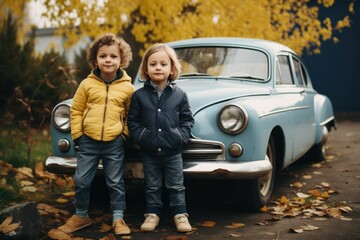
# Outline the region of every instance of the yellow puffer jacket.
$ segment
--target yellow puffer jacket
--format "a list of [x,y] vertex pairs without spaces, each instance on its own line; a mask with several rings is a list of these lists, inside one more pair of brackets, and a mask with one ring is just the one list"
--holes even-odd
[[134,87],[131,83],[131,79],[124,70],[121,70],[123,73],[121,78],[115,80],[110,83],[107,83],[95,75],[93,70],[80,84],[74,96],[70,112],[71,128],[72,138],[75,140],[85,134],[95,140],[104,141],[111,141],[121,134],[129,136],[129,131],[127,125],[127,118],[131,97],[134,91]]

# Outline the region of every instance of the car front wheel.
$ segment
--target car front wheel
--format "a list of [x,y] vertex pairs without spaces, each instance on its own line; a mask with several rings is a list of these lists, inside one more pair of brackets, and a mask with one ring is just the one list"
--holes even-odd
[[245,188],[245,194],[243,194],[242,198],[247,198],[245,199],[246,208],[252,211],[256,211],[263,207],[270,199],[273,191],[275,179],[276,167],[275,143],[272,137],[270,138],[267,147],[266,155],[272,165],[272,171],[265,176],[258,179],[251,180],[245,181],[244,190]]

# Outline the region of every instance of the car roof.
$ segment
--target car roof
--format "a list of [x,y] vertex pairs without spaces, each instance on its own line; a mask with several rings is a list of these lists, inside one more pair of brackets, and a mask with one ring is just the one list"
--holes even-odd
[[236,47],[245,46],[253,48],[258,48],[263,49],[271,53],[276,53],[280,51],[285,51],[290,52],[296,54],[293,50],[286,46],[280,43],[273,41],[262,39],[251,38],[233,37],[208,37],[206,38],[197,38],[181,40],[170,42],[169,41],[168,45],[174,48],[188,47],[203,46],[231,46]]

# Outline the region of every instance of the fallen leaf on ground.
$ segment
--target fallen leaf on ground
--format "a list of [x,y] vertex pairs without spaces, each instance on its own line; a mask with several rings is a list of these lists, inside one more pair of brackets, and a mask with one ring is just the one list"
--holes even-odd
[[347,221],[351,221],[354,219],[346,217],[342,216],[341,215],[340,220]]
[[295,182],[295,183],[290,184],[290,187],[301,188],[303,187],[303,184],[299,182]]
[[352,212],[353,211],[351,207],[347,206],[343,206],[339,207],[339,209],[345,212]]
[[316,189],[311,189],[313,190],[309,190],[308,193],[315,197],[317,197],[321,196],[321,195],[320,191]]
[[214,227],[216,224],[216,222],[212,221],[204,221],[201,225],[201,226],[206,227]]
[[235,237],[236,238],[241,237],[241,234],[236,234],[232,233],[231,235],[230,233],[230,237]]
[[227,228],[233,229],[238,228],[244,227],[246,225],[242,223],[233,223],[230,225],[224,226]]
[[305,231],[312,231],[317,230],[320,228],[313,225],[302,225],[304,226],[300,226],[299,228],[291,228],[290,231],[296,233],[303,233]]
[[166,240],[186,240],[190,239],[186,236],[182,236],[176,235],[178,236],[168,236],[167,235]]
[[61,240],[70,240],[72,239],[71,236],[62,231],[58,229],[52,229],[48,232],[48,236],[52,239]]
[[113,227],[107,224],[103,223],[102,224],[100,227],[99,232],[107,232],[111,230],[112,228]]
[[98,240],[116,240],[116,238],[114,234],[110,233],[110,234]]
[[299,192],[297,192],[296,195],[300,198],[308,198],[312,196],[310,195]]
[[16,177],[17,179],[22,180],[28,178],[34,178],[32,171],[32,169],[27,167],[19,167],[21,168],[17,168],[16,171],[17,172]]
[[280,203],[281,203],[285,204],[288,203],[288,199],[284,196],[283,195],[280,199]]
[[10,216],[8,217],[1,223],[0,228],[0,232],[2,232],[6,234],[10,233],[16,230],[20,227],[20,223],[12,223],[13,219],[13,218],[14,217]]
[[21,187],[30,186],[34,185],[34,183],[30,181],[25,180],[21,180],[23,181],[20,181],[20,185]]
[[268,208],[265,204],[260,210],[260,211],[265,212],[269,211],[268,210]]
[[67,203],[68,201],[68,199],[64,198],[59,198],[55,201],[58,203]]
[[317,230],[320,228],[313,225],[308,225],[310,224],[302,226],[301,227],[306,231],[312,231]]
[[317,163],[310,165],[314,168],[318,168],[322,167],[322,164],[320,163]]
[[34,186],[28,186],[24,187],[21,189],[22,191],[35,193],[37,190],[38,189]]
[[326,182],[321,182],[321,186],[326,187],[330,187],[330,184]]
[[333,217],[337,218],[335,217],[340,217],[341,215],[341,210],[338,208],[330,208],[326,210],[328,211],[327,212],[329,216]]
[[303,178],[306,179],[312,179],[312,176],[310,175],[304,175]]
[[75,195],[74,191],[72,191],[63,193],[61,194],[67,197],[74,197]]
[[9,171],[14,167],[12,165],[4,161],[0,161],[0,175],[8,175]]
[[296,228],[298,229],[292,228],[290,228],[290,231],[294,233],[303,233],[304,230],[301,228]]

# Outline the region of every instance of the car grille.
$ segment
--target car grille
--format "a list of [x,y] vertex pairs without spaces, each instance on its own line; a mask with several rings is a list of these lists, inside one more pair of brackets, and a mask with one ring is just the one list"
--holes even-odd
[[[216,141],[197,139],[191,138],[188,143],[184,148],[182,153],[183,161],[209,160],[225,160],[225,147],[223,143]],[[126,155],[126,160],[132,161],[141,159],[141,152],[138,145],[133,145],[128,147],[128,151],[125,151]]]

